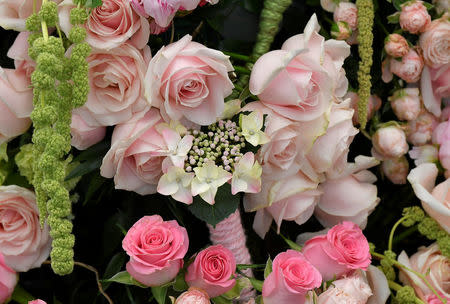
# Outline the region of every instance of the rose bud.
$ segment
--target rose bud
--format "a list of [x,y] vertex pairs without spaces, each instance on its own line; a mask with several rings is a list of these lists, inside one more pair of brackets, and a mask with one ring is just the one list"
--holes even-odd
[[397,158],[407,153],[409,149],[408,145],[406,141],[406,136],[404,132],[400,127],[394,126],[389,126],[387,127],[382,127],[376,131],[372,138],[372,142],[373,146],[372,153],[375,157],[379,159],[390,158]]
[[427,26],[431,21],[431,17],[427,11],[427,8],[424,6],[422,1],[411,1],[406,4],[402,6],[402,8],[399,19],[399,22],[402,29],[411,33],[416,34],[424,31]]
[[381,166],[384,174],[392,183],[397,184],[405,184],[407,176],[409,172],[409,165],[407,160],[405,156],[401,156],[403,157],[397,158],[387,159],[383,161]]
[[343,21],[338,21],[337,23],[333,23],[332,27],[331,28],[331,35],[334,39],[339,40],[345,40],[349,38],[351,36],[352,32],[352,31],[347,22]]
[[386,37],[385,42],[385,50],[388,55],[393,57],[395,58],[399,58],[405,56],[409,51],[409,46],[407,41],[403,36],[394,33]]
[[442,165],[446,170],[450,170],[450,121],[446,121],[448,122],[443,122],[438,125],[433,132],[432,139],[433,137],[433,143],[439,144],[439,160]]
[[408,53],[404,56],[403,56],[401,61],[394,59],[390,59],[390,72],[396,75],[408,83],[413,83],[419,81],[420,79],[424,64],[422,57],[415,51],[410,49]]
[[210,304],[210,302],[208,294],[202,290],[196,288],[190,287],[189,290],[181,294],[176,300],[174,304]]
[[388,100],[391,102],[391,106],[395,114],[399,120],[409,120],[407,121],[413,120],[417,118],[419,114],[421,109],[420,92],[418,88],[407,88],[396,91]]
[[[344,97],[344,99],[349,98],[351,99],[350,106],[354,111],[353,117],[352,120],[354,125],[359,125],[358,108],[359,96],[354,92],[348,92]],[[368,121],[373,117],[374,113],[380,109],[382,104],[382,100],[376,95],[371,95],[369,98],[368,108],[367,113],[367,119]]]
[[418,117],[414,120],[409,121],[406,130],[407,138],[408,142],[416,146],[424,145],[431,141],[434,128],[439,124],[435,116],[425,110],[422,110]]
[[335,22],[339,22],[339,21],[347,23],[351,30],[356,30],[357,28],[357,20],[358,12],[357,8],[355,4],[350,2],[340,2],[336,8],[336,9],[333,16]]
[[322,235],[314,237],[306,242],[302,250],[303,254],[312,265],[319,270],[324,281],[340,277],[351,272],[356,269],[366,270],[371,262],[371,256],[369,250],[369,245],[367,240],[358,226],[351,222],[344,221],[344,222],[335,226],[328,231],[326,235]]

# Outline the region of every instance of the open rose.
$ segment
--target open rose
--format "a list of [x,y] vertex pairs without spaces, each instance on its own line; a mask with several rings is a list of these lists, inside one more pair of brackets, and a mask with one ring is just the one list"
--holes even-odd
[[13,292],[18,281],[18,277],[13,269],[12,269],[7,265],[5,263],[3,255],[0,252],[0,303],[5,303],[11,296]]
[[425,63],[431,68],[437,68],[450,62],[450,52],[449,48],[450,42],[450,22],[448,19],[448,15],[444,15],[442,18],[434,20],[431,23],[426,29],[424,33],[420,37],[419,43],[422,50]]
[[39,219],[39,213],[34,193],[24,188],[13,185],[9,186],[0,186],[0,251],[3,255],[7,264],[16,271],[25,272],[32,268],[40,267],[43,261],[49,256],[51,244],[51,239],[49,235],[49,229],[47,225],[41,230]]
[[367,240],[358,226],[351,222],[343,222],[330,229],[327,234],[315,237],[306,242],[302,250],[303,253],[310,263],[319,270],[324,280],[329,280],[335,277],[338,278],[356,269],[366,270],[371,262],[371,256],[369,250],[369,245]]
[[308,261],[302,253],[292,250],[288,250],[277,255],[273,262],[272,268],[273,270],[265,280],[263,284],[262,294],[264,303],[269,304],[294,303],[301,304],[305,303],[307,292],[320,286],[322,281],[321,273]]
[[235,278],[236,264],[235,257],[231,251],[221,245],[215,245],[207,248],[198,253],[193,263],[189,266],[185,277],[186,281],[189,286],[202,289],[208,293],[209,297],[213,298],[223,294],[232,289],[236,282]]
[[149,106],[144,96],[144,81],[145,71],[151,56],[149,47],[147,46],[141,51],[126,42],[121,47],[113,49],[109,51],[95,50],[90,55],[87,60],[89,64],[89,79],[90,89],[87,101],[83,106],[74,110],[73,113],[79,115],[86,123],[89,127],[106,126],[110,126],[122,123],[126,123],[141,118],[148,110]]
[[71,129],[71,134],[72,138],[71,141],[71,145],[79,150],[84,150],[97,143],[101,141],[105,137],[106,131],[106,127],[92,127],[86,124],[82,117],[76,114],[72,114]]
[[372,291],[366,279],[362,273],[358,272],[348,277],[347,277],[333,281],[332,286],[326,290],[326,291],[319,295],[318,300],[318,304],[333,304],[337,303],[356,304],[365,304],[369,298],[372,294]]
[[215,122],[221,116],[224,109],[224,98],[231,94],[233,87],[227,73],[234,70],[228,58],[222,52],[208,48],[193,41],[191,35],[186,35],[180,40],[163,48],[154,56],[149,65],[145,79],[145,94],[151,105],[161,109],[161,113],[166,120],[182,120],[201,125],[208,125]]
[[399,22],[402,29],[411,33],[416,34],[424,31],[431,21],[431,16],[428,14],[427,9],[424,5],[422,1],[411,1],[411,2],[404,4],[401,11],[399,18]]
[[[118,47],[128,41],[139,49],[142,49],[147,43],[149,38],[150,32],[149,22],[143,17],[138,15],[132,8],[129,0],[103,0],[101,6],[94,8],[90,14],[86,24],[87,35],[86,40],[90,45],[97,49],[110,50]],[[70,10],[74,7],[73,0],[65,0],[60,4],[59,17],[61,29],[68,35],[72,26],[70,22]]]
[[189,241],[186,229],[178,225],[177,221],[165,221],[158,215],[143,217],[132,226],[127,233],[122,243],[123,248],[131,258],[126,267],[131,276],[142,284],[149,286],[159,286],[168,282],[174,279],[183,265],[183,259],[189,247]]

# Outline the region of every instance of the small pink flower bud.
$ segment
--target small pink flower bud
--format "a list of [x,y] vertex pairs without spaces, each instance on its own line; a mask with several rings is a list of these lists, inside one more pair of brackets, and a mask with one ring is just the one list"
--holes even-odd
[[391,104],[393,110],[398,119],[403,120],[413,120],[417,118],[419,114],[421,109],[420,92],[418,88],[407,88],[396,91],[393,96],[389,97]]
[[347,23],[350,28],[350,29],[355,30],[357,29],[357,18],[358,12],[357,8],[355,4],[350,2],[340,2],[336,8],[336,9],[333,16],[335,22],[337,22],[342,21]]
[[409,51],[409,46],[407,40],[402,36],[398,34],[391,34],[386,38],[385,43],[385,50],[388,55],[397,58],[405,56]]
[[352,31],[347,22],[343,21],[337,21],[339,22],[333,24],[331,28],[331,35],[334,39],[339,40],[345,40],[349,38],[351,36],[352,32]]
[[405,156],[399,158],[387,159],[383,161],[381,166],[384,174],[392,183],[397,184],[405,184],[409,170],[409,165],[407,160]]
[[411,48],[408,53],[402,57],[401,61],[394,59],[390,59],[390,72],[396,75],[408,83],[416,82],[420,80],[421,74],[424,66],[424,62],[422,57],[418,53]]
[[420,146],[426,144],[431,141],[434,128],[438,125],[438,122],[435,116],[434,116],[426,110],[422,110],[418,117],[414,120],[409,121],[407,127],[406,131],[407,137],[408,142],[416,146]]
[[373,151],[377,158],[381,159],[390,158],[398,158],[402,156],[408,152],[408,145],[406,141],[406,136],[404,132],[400,127],[394,126],[389,126],[387,127],[382,127],[376,131],[372,138],[372,142],[374,150]]
[[402,29],[409,32],[413,34],[417,34],[423,32],[427,26],[427,25],[431,23],[431,17],[427,11],[427,8],[424,6],[422,1],[412,1],[402,6],[402,10],[399,19],[400,25]]

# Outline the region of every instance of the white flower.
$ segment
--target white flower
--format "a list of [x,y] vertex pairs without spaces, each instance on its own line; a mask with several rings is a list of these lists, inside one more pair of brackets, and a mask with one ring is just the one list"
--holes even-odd
[[158,183],[157,191],[164,195],[171,195],[173,199],[182,202],[186,204],[190,204],[193,202],[193,198],[190,189],[191,182],[194,177],[194,173],[187,173],[181,168],[175,166],[171,166],[168,170],[160,179]]
[[258,161],[255,161],[255,155],[251,152],[247,152],[239,161],[234,167],[234,171],[231,184],[232,186],[232,194],[234,195],[239,192],[253,193],[257,193],[261,191],[261,180],[262,168]]
[[194,167],[195,177],[192,181],[191,190],[193,196],[200,195],[202,199],[211,205],[215,203],[214,199],[218,188],[224,184],[232,178],[232,174],[228,172],[221,168],[217,167],[212,161],[206,163],[201,167]]

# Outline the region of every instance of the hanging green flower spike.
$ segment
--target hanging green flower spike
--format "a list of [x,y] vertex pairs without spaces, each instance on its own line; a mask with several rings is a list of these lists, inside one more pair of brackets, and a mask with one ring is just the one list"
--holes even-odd
[[69,218],[71,214],[71,203],[68,189],[65,180],[68,164],[72,157],[65,158],[71,147],[70,127],[72,109],[83,105],[86,100],[89,89],[88,78],[88,66],[86,59],[90,52],[89,44],[83,42],[86,35],[85,29],[78,25],[86,22],[88,16],[84,8],[80,8],[84,0],[73,0],[79,7],[72,9],[70,20],[74,26],[69,35],[69,39],[74,43],[70,58],[66,58],[62,39],[48,35],[48,27],[58,26],[57,4],[48,0],[43,0],[41,9],[38,14],[32,14],[28,19],[26,25],[28,30],[34,32],[29,39],[29,55],[37,63],[36,68],[31,77],[33,88],[33,97],[34,109],[31,115],[34,127],[33,140],[33,171],[32,182],[35,189],[40,214],[41,226],[47,221],[52,239],[51,261],[54,272],[60,275],[68,274],[72,272],[74,264],[73,257],[73,248],[75,239],[72,233],[72,224]]

